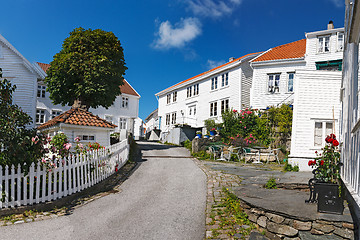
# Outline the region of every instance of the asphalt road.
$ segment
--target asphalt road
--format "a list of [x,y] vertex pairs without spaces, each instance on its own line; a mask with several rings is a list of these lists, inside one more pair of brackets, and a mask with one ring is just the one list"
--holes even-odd
[[22,224],[0,227],[0,239],[72,239],[124,239],[128,240],[135,239],[164,239],[168,240],[177,239],[204,239],[205,227],[206,183],[206,176],[189,157],[189,153],[182,148],[165,146],[155,143],[143,143],[139,144],[143,150],[143,159],[138,169],[122,184],[120,192],[103,197],[74,210],[73,214],[52,219]]

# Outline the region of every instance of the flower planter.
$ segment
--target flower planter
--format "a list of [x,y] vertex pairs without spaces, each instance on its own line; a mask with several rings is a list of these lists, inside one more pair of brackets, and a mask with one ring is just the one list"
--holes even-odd
[[200,138],[202,137],[202,134],[196,134],[197,137]]
[[203,137],[208,138],[209,138],[209,135],[206,135]]
[[215,131],[210,131],[210,136],[215,136]]
[[315,190],[318,195],[317,202],[318,200],[318,207],[317,211],[323,213],[330,213],[342,215],[343,213],[344,208],[343,204],[343,200],[341,196],[339,196],[339,185],[330,183],[325,183],[317,182],[319,183],[315,183]]

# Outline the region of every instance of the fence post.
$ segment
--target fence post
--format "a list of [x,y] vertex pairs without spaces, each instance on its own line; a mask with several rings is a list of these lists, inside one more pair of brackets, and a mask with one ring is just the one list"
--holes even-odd
[[[17,169],[17,203],[16,201],[17,206],[21,206],[22,201],[21,200],[21,183],[22,175],[21,168],[20,164],[18,164]],[[2,182],[0,176],[0,183]]]
[[63,165],[64,179],[63,188],[63,192],[64,192],[63,196],[67,196],[68,194],[68,167],[69,161],[68,157],[66,158],[64,158]]
[[52,200],[52,171],[51,169],[47,169],[48,183],[47,181],[48,187],[48,194],[47,198],[49,202],[50,201]]
[[7,164],[5,167],[5,207],[7,208],[9,205],[9,168]]
[[15,167],[12,163],[11,168],[11,184],[10,186],[11,190],[10,199],[11,201],[10,206],[13,207],[15,206]]
[[53,170],[54,177],[53,186],[53,200],[56,200],[57,198],[58,193],[57,192],[57,188],[58,190],[57,185],[58,181],[57,180],[57,175],[58,171],[57,164],[57,160],[55,160],[54,163],[55,164]]
[[36,194],[35,199],[36,197],[36,203],[39,203],[40,201],[40,175],[41,177],[40,173],[41,174],[40,170],[41,172],[40,167],[40,162],[37,163],[36,176]]
[[1,196],[0,203],[0,210],[3,206],[3,169],[1,165],[0,166],[0,195],[1,193],[0,198]]
[[42,196],[41,201],[44,202],[47,200],[46,195],[46,183],[47,183],[46,179],[47,175],[47,171],[45,170],[47,170],[43,165],[41,170],[42,176]]
[[32,205],[34,201],[34,175],[35,177],[34,171],[35,165],[33,162],[30,166],[29,177],[29,204]]

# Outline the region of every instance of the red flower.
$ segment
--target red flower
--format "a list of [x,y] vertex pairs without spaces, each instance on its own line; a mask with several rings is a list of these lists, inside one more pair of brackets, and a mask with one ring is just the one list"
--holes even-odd
[[330,134],[330,138],[334,139],[335,141],[336,137],[335,134]]
[[338,146],[339,144],[339,143],[335,138],[335,141],[334,139],[332,143],[333,145],[334,146]]
[[328,135],[325,139],[325,140],[327,143],[331,143],[335,140],[329,136]]
[[321,160],[320,165],[323,165],[324,164],[324,160]]
[[236,113],[238,111],[234,109],[233,112]]

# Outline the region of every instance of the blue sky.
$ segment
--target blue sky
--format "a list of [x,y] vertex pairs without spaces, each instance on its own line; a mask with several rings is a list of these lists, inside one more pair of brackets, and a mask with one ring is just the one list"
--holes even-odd
[[86,1],[72,0],[53,1],[35,0],[13,0],[2,3],[1,10],[0,33],[31,62],[39,62],[50,63],[56,53],[60,51],[63,41],[75,27],[79,27],[112,31],[119,39],[124,49],[125,59],[128,68],[125,77],[141,96],[139,116],[143,119],[157,107],[157,101],[154,94],[170,86],[228,61],[229,57],[240,57],[246,54],[266,50],[270,48],[304,38],[304,33],[326,29],[329,20],[333,20],[336,28],[344,26],[344,1],[338,0],[150,0],[90,0]]

